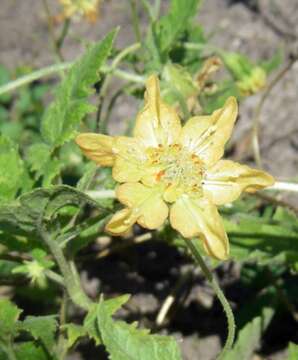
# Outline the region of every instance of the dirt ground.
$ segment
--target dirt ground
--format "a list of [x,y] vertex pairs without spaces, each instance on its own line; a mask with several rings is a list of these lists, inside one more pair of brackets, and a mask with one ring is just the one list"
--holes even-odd
[[[278,48],[285,48],[286,59],[290,51],[298,51],[298,0],[282,0],[280,8],[272,8],[272,0],[260,0],[260,12],[256,11],[255,5],[256,1],[205,0],[197,19],[212,36],[213,42],[225,49],[241,51],[257,60],[271,57]],[[188,267],[175,251],[171,253],[154,248],[149,249],[145,246],[139,248],[133,256],[134,266],[120,258],[118,272],[114,269],[115,263],[113,259],[102,263],[94,275],[91,265],[84,276],[97,288],[98,284],[97,277],[101,279],[102,289],[111,292],[135,293],[127,310],[131,321],[141,315],[146,319],[144,325],[151,326],[154,315],[160,306],[161,300],[165,298],[175,284],[178,266]],[[281,180],[298,179],[298,103],[297,99],[298,79],[298,61],[273,90],[262,111],[261,118],[262,125],[260,142],[264,167]],[[48,36],[48,27],[41,0],[1,0],[0,21],[0,62],[11,68],[21,65],[28,64],[37,68],[51,64],[55,61]],[[220,348],[221,340],[216,331],[217,326],[225,326],[219,305],[214,307],[208,312],[213,299],[204,285],[203,279],[198,276],[191,281],[194,285],[187,303],[192,310],[182,309],[171,324],[171,333],[176,336],[182,347],[185,360],[212,360]],[[74,25],[63,49],[65,60],[74,60],[84,48],[78,38],[97,40],[117,25],[121,27],[118,40],[119,47],[134,41],[134,36],[131,29],[129,9],[125,0],[103,1],[100,20],[94,26],[81,22]],[[235,145],[240,157],[249,160],[246,149],[242,150],[239,144],[243,144],[250,128],[254,110],[262,94],[258,94],[244,101],[241,106],[239,119],[234,137]],[[119,130],[119,123],[135,114],[137,109],[131,104],[131,100],[125,99],[118,105],[113,114],[115,127]],[[146,273],[146,262],[152,262],[153,257],[155,264],[166,264],[152,274]],[[202,333],[195,332],[192,316],[197,317],[197,322],[204,321],[200,326]],[[285,359],[285,352],[277,352],[266,359]],[[53,14],[57,12],[56,0],[50,0]],[[124,271],[128,282],[123,282],[121,275]],[[107,284],[123,284],[115,289]],[[196,306],[191,300],[201,298]],[[107,268],[113,269],[112,275],[108,275]],[[74,355],[71,359],[80,359],[79,355]],[[144,260],[140,265],[139,256]]]

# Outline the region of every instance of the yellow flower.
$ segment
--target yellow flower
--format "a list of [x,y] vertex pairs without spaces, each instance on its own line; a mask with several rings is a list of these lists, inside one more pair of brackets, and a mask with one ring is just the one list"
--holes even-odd
[[60,2],[63,6],[64,7],[63,12],[63,17],[66,18],[76,18],[85,17],[91,22],[92,22],[96,21],[98,14],[98,8],[100,1],[101,0],[60,0]]
[[243,191],[253,192],[273,184],[275,180],[268,174],[228,160],[220,160],[224,152],[224,145],[230,137],[237,114],[237,102],[232,96],[227,100],[224,106],[209,116],[194,116],[182,127],[176,112],[161,100],[158,77],[152,75],[147,81],[144,108],[139,112],[132,137],[112,137],[100,134],[85,133],[78,136],[76,141],[86,155],[100,165],[113,167],[112,174],[114,179],[121,184],[116,188],[116,196],[125,207],[114,215],[107,225],[106,230],[114,235],[123,235],[136,223],[148,229],[156,229],[162,225],[168,217],[172,226],[186,238],[201,237],[207,254],[218,259],[227,259],[229,252],[229,242],[216,206],[235,201]]

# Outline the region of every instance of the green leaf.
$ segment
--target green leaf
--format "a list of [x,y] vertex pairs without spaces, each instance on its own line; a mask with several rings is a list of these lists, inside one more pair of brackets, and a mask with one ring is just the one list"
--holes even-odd
[[281,65],[284,59],[284,54],[282,50],[280,49],[275,52],[275,54],[268,60],[264,61],[260,63],[260,66],[265,70],[267,74],[269,74],[276,69]]
[[[86,317],[84,321],[84,328],[88,334],[90,338],[94,339],[97,345],[101,343],[101,339],[99,331],[97,322],[98,310],[98,304],[93,304]],[[127,302],[129,298],[129,295],[123,295],[118,297],[108,300],[105,301],[105,309],[106,313],[110,316],[114,314],[115,312],[121,308],[121,306]]]
[[55,99],[46,111],[42,120],[41,129],[41,133],[45,141],[53,147],[61,145],[73,137],[80,122],[85,115],[96,110],[94,106],[90,104],[85,100],[93,93],[92,87],[100,78],[100,69],[106,60],[110,53],[117,30],[113,30],[99,43],[92,46],[82,58],[74,64],[57,90]]
[[69,205],[80,206],[84,204],[88,204],[101,210],[104,210],[98,203],[83,193],[69,186],[62,185],[49,188],[49,189],[40,188],[21,196],[15,203],[8,206],[4,206],[0,207],[0,226],[3,231],[11,232],[9,234],[19,234],[36,233],[36,229],[42,220],[45,221],[50,221],[57,213],[62,208]]
[[97,316],[98,326],[102,340],[106,348],[110,355],[110,360],[181,360],[182,358],[177,344],[173,338],[159,335],[151,335],[148,330],[136,328],[136,324],[130,324],[120,321],[114,321],[111,317],[109,305],[103,301],[97,307]]
[[[293,215],[287,215],[287,223],[285,220],[286,215],[281,213],[286,210],[278,210],[275,214],[272,219],[263,219],[258,217],[238,214],[234,221],[228,220],[225,221],[225,226],[229,236],[231,247],[231,254],[234,259],[239,260],[256,260],[264,264],[274,262],[286,262],[290,265],[295,265],[298,261],[298,244],[297,240],[298,234],[298,219]],[[281,222],[279,219],[283,219]]]
[[201,1],[199,0],[189,0],[186,5],[184,0],[171,0],[169,11],[166,15],[162,17],[149,28],[145,45],[150,54],[147,66],[150,70],[159,70],[160,64],[164,64],[167,60],[169,52],[183,34],[187,29],[191,20],[196,14],[199,5]]
[[79,181],[76,186],[78,190],[82,191],[87,190],[88,186],[89,188],[90,183],[96,174],[97,168],[96,164],[93,162],[88,162],[85,167],[84,172],[84,174]]
[[31,171],[34,171],[38,173],[37,179],[40,175],[41,169],[45,166],[50,159],[51,155],[51,148],[47,144],[41,143],[35,143],[28,149],[27,160],[29,164]]
[[184,0],[172,0],[170,6],[169,12],[158,21],[154,26],[154,31],[157,37],[159,45],[159,48],[162,54],[169,51],[170,49],[179,38],[188,25],[190,20],[196,15],[197,9],[200,2],[199,0],[189,0],[186,5]]
[[15,334],[16,330],[15,328],[17,320],[22,311],[15,305],[8,300],[6,299],[0,299],[0,338],[5,340],[8,337]]
[[63,326],[63,329],[66,329],[67,335],[67,349],[71,348],[80,337],[84,337],[87,336],[87,332],[85,328],[83,326],[71,323]]
[[28,342],[21,343],[16,345],[15,349],[17,360],[50,360],[54,359],[54,357],[50,357],[49,355],[43,347],[43,346],[39,345],[32,341],[28,341]]
[[9,278],[13,276],[13,270],[19,266],[19,263],[18,263],[14,261],[6,260],[1,260],[0,258],[0,279],[2,279]]
[[31,316],[27,316],[23,322],[18,322],[18,329],[29,332],[35,340],[41,340],[41,341],[49,353],[52,353],[53,347],[55,343],[55,334],[57,327],[57,322],[55,316],[37,316],[39,317]]
[[3,136],[0,136],[0,201],[8,201],[14,199],[15,196],[22,183],[22,175],[24,170],[23,167],[23,163],[19,155],[16,145],[12,143],[9,139]]
[[288,353],[289,353],[288,356],[288,360],[297,360],[298,358],[298,344],[290,343],[289,342]]
[[273,308],[264,307],[262,311],[261,315],[256,317],[251,321],[246,324],[239,332],[236,342],[232,350],[225,356],[224,356],[223,360],[250,360],[255,352],[258,348],[260,344],[261,338],[263,333],[269,324],[273,316],[274,312]]

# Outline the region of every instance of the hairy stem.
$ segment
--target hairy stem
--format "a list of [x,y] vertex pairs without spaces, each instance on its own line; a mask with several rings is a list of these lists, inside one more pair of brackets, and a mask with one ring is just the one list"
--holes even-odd
[[64,280],[65,285],[68,293],[73,302],[80,307],[86,310],[89,309],[92,302],[87,296],[81,287],[80,280],[74,272],[74,264],[70,265],[66,259],[60,246],[58,242],[51,238],[45,229],[39,225],[38,230],[41,237],[50,250],[58,265]]
[[[16,80],[10,82],[0,87],[0,95],[5,94],[3,93],[9,92],[34,81],[47,76],[51,74],[65,70],[70,68],[74,64],[71,62],[64,62],[66,63],[61,63],[40,69],[40,70],[35,71],[30,74],[23,76]],[[104,66],[99,70],[104,73],[111,73],[115,76],[125,80],[127,80],[135,83],[139,83],[143,84],[146,80],[141,76],[118,69],[113,70],[108,66]]]
[[202,257],[194,244],[192,240],[184,239],[186,244],[196,261],[201,268],[204,274],[211,285],[215,293],[223,307],[224,311],[226,315],[228,326],[228,335],[224,347],[222,351],[218,357],[218,360],[223,358],[226,354],[232,347],[234,341],[235,333],[235,322],[233,313],[229,303],[226,298],[223,292],[219,286],[217,282],[208,268]]

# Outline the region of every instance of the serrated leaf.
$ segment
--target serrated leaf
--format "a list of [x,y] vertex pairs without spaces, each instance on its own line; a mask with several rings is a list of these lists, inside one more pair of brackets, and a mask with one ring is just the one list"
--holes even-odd
[[57,322],[55,316],[37,316],[39,317],[31,316],[27,316],[24,321],[18,323],[18,329],[29,332],[35,340],[41,340],[41,341],[49,353],[52,353],[53,347],[55,343],[55,334],[57,327]]
[[53,179],[60,174],[60,171],[62,166],[62,162],[55,158],[51,158],[51,154],[52,150],[50,146],[44,143],[36,143],[29,148],[27,156],[27,160],[30,166],[31,170],[35,172],[35,179],[37,180],[43,175],[42,186],[47,187],[52,184]]
[[79,181],[76,186],[78,190],[83,191],[87,190],[88,186],[89,188],[90,183],[95,175],[97,168],[96,164],[92,162],[90,162],[86,164],[86,166],[84,170],[84,174]]
[[281,216],[280,211],[276,218],[268,219],[264,219],[253,216],[248,216],[238,217],[236,222],[229,220],[225,220],[225,226],[229,236],[231,247],[231,254],[234,259],[239,260],[245,260],[249,259],[257,260],[263,263],[275,261],[285,261],[290,265],[295,264],[298,260],[298,222],[294,214],[291,222],[289,216],[287,222],[278,220],[278,216]]
[[[94,339],[97,345],[101,343],[101,339],[99,331],[97,322],[98,310],[98,304],[93,304],[90,309],[84,321],[84,328],[88,334],[90,338]],[[121,308],[121,306],[127,302],[129,298],[129,295],[124,295],[111,299],[105,301],[105,310],[108,315],[111,316],[119,309]]]
[[55,214],[62,208],[69,205],[80,206],[84,204],[88,204],[101,210],[103,210],[98,203],[83,193],[69,186],[62,185],[49,188],[49,189],[40,188],[21,196],[14,204],[0,207],[0,226],[2,230],[9,232],[12,234],[20,234],[35,233],[37,225],[43,220],[50,221]]
[[85,328],[83,326],[71,323],[63,326],[63,329],[66,329],[67,335],[67,349],[71,348],[80,337],[82,337],[87,336],[87,332]]
[[15,328],[17,320],[22,311],[18,307],[8,300],[6,299],[0,299],[0,338],[2,339],[6,339],[7,337],[15,334],[16,330]]
[[288,360],[297,360],[298,358],[298,344],[290,343],[289,342],[288,353]]
[[160,57],[161,62],[165,62],[167,54],[175,43],[187,28],[189,24],[189,22],[196,14],[198,6],[201,1],[199,0],[189,0],[186,5],[184,0],[172,0],[170,4],[169,12],[158,21],[152,25],[152,27],[149,31],[147,41],[146,40],[147,47],[155,52],[155,57]]
[[20,343],[15,346],[15,351],[17,360],[54,360],[55,358],[50,356],[43,347],[43,346],[32,341],[27,341],[29,342]]
[[19,188],[21,187],[23,170],[23,163],[19,155],[16,145],[10,140],[4,136],[0,136],[0,201],[8,201],[14,199],[15,196]]
[[51,154],[51,150],[50,146],[44,143],[35,143],[28,149],[27,160],[29,164],[31,170],[39,173],[40,171],[46,164],[50,159]]
[[273,317],[274,311],[272,308],[264,307],[262,311],[261,315],[256,317],[251,321],[246,324],[239,332],[236,343],[231,351],[227,355],[223,357],[223,360],[251,360],[254,353],[257,349],[259,347],[262,335],[265,330]]
[[53,147],[61,145],[72,138],[83,117],[97,108],[87,102],[87,97],[93,93],[92,87],[100,78],[100,68],[106,60],[110,53],[114,39],[117,31],[113,30],[100,42],[91,47],[83,57],[74,64],[57,90],[55,99],[46,111],[42,120],[41,129],[42,136],[47,143]]
[[105,302],[101,302],[97,308],[97,316],[98,326],[102,340],[106,348],[110,355],[110,360],[180,360],[182,359],[180,351],[177,344],[173,338],[167,336],[155,335],[151,335],[148,330],[136,328],[136,324],[130,324],[120,321],[113,321]]

